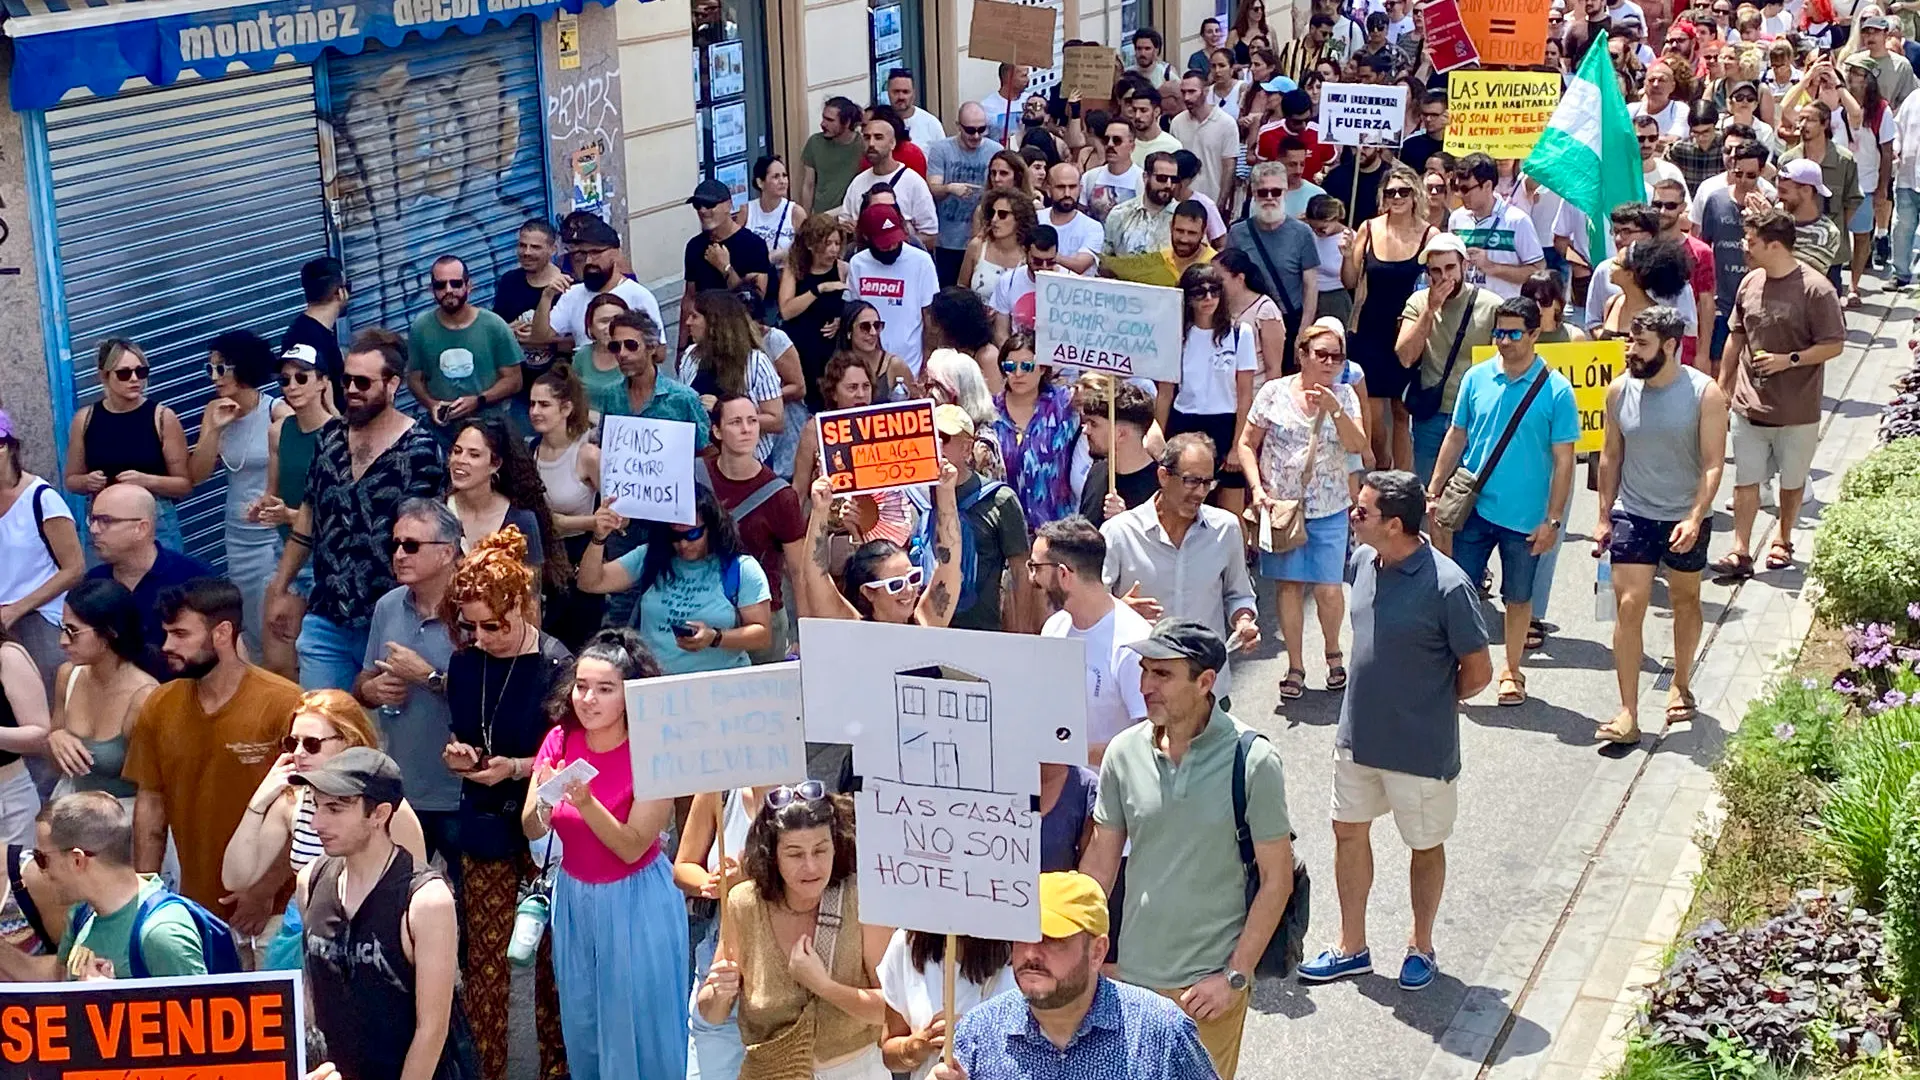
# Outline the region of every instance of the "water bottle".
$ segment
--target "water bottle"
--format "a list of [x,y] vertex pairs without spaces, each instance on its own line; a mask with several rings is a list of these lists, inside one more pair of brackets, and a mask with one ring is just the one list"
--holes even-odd
[[1616,617],[1616,598],[1611,582],[1611,560],[1610,553],[1603,553],[1598,560],[1594,598],[1594,617],[1597,622],[1613,622]]
[[893,384],[890,396],[890,401],[902,401],[907,400],[909,395],[906,381],[903,376],[896,375]]
[[543,893],[533,892],[520,902],[517,908],[514,927],[507,951],[508,960],[515,966],[527,967],[533,964],[540,943],[546,931],[550,916],[550,902]]

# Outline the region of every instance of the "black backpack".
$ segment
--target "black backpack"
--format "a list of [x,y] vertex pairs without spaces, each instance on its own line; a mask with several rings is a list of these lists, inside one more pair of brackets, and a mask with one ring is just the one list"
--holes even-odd
[[[1311,905],[1311,881],[1304,861],[1296,854],[1293,869],[1293,886],[1280,922],[1251,974],[1269,977],[1284,977],[1293,971],[1303,959]],[[1244,889],[1245,900],[1250,909],[1260,886],[1260,877],[1247,819],[1246,765],[1250,747],[1254,741],[1267,739],[1261,732],[1249,730],[1239,734],[1235,749],[1232,794],[1236,841],[1245,876]]]

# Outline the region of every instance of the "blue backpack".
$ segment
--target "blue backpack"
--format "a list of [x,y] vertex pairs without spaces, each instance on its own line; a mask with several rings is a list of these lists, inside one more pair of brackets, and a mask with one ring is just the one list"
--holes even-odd
[[[163,887],[142,899],[134,917],[130,932],[129,965],[133,979],[151,978],[141,950],[142,936],[148,919],[163,906],[177,903],[185,908],[198,932],[206,974],[229,974],[243,971],[234,935],[226,923],[193,900]],[[75,910],[73,924],[84,927],[94,914],[89,904],[82,903]]]
[[[961,540],[959,559],[961,578],[960,595],[954,610],[956,614],[972,609],[977,599],[977,545],[973,520],[970,513],[973,507],[1005,486],[1003,482],[983,478],[978,488],[970,495],[957,501]],[[914,489],[908,496],[922,513],[919,526],[909,544],[908,554],[930,580],[936,566],[937,522],[930,489]]]

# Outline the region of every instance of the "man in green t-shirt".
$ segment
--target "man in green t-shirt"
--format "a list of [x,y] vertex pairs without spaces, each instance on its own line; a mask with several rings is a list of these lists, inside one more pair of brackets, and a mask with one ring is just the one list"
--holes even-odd
[[[30,956],[11,948],[0,948],[0,977],[13,981],[53,982],[68,979],[131,978],[132,925],[143,901],[166,888],[157,875],[141,875],[133,869],[132,819],[117,799],[106,792],[78,792],[55,800],[42,814],[37,825],[34,859],[61,900],[74,902],[56,955]],[[149,977],[207,974],[199,931],[183,904],[171,903],[157,907],[144,923],[138,948]]]
[[475,413],[506,417],[508,401],[521,389],[523,352],[508,323],[495,313],[469,303],[472,284],[462,259],[443,255],[431,267],[431,287],[436,306],[414,319],[409,335],[407,385],[428,414],[428,428],[445,444],[450,443],[462,419]]
[[804,205],[809,213],[837,210],[841,205],[848,185],[860,171],[864,148],[860,130],[864,113],[852,99],[836,96],[823,103],[820,131],[809,137],[802,149],[802,177],[796,200]]

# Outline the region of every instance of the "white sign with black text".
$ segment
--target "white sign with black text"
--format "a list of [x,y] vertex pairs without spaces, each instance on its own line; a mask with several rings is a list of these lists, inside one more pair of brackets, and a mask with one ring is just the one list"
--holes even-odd
[[1320,136],[1323,142],[1351,146],[1399,146],[1404,138],[1407,88],[1403,85],[1386,85],[1330,83],[1322,85],[1319,118]]
[[631,519],[666,522],[691,526],[697,523],[695,507],[695,425],[690,422],[610,415],[604,419],[601,446],[601,492],[616,513]]

